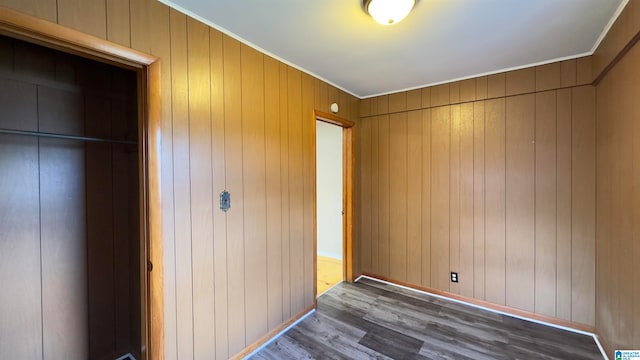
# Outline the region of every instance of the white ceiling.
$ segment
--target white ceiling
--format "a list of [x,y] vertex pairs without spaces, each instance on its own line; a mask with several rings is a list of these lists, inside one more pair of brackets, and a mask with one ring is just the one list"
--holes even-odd
[[262,51],[361,98],[419,87],[591,54],[628,0],[418,0],[413,12],[403,21],[393,26],[380,26],[362,10],[361,0],[159,0],[164,3],[198,19]]

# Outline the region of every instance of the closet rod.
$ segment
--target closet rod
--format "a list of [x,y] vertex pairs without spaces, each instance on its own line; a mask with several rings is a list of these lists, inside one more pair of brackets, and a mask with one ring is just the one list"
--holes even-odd
[[66,135],[50,133],[16,130],[0,129],[0,134],[20,135],[29,136],[33,136],[50,138],[63,139],[76,140],[92,142],[113,143],[124,144],[137,145],[136,141],[119,140],[115,140],[105,139],[93,137],[86,137],[70,135]]

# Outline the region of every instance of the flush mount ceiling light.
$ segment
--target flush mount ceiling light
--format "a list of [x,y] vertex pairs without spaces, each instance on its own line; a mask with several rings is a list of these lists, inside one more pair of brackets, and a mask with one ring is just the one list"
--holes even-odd
[[411,11],[415,4],[416,0],[364,0],[364,8],[374,20],[383,25],[393,25],[403,20]]

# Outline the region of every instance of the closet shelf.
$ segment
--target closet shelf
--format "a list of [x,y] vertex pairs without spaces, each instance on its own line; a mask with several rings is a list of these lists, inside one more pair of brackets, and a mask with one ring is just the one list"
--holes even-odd
[[31,136],[60,139],[75,140],[91,142],[114,143],[120,144],[124,144],[137,145],[137,141],[120,140],[110,139],[106,139],[94,137],[89,137],[69,135],[51,133],[28,131],[18,130],[0,129],[0,134],[20,135],[27,136]]

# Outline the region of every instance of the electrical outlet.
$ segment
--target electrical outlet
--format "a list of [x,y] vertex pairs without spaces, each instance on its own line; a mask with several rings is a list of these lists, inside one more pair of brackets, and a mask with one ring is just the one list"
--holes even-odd
[[456,272],[451,272],[451,274],[450,272],[451,282],[456,283],[458,283],[458,273]]

